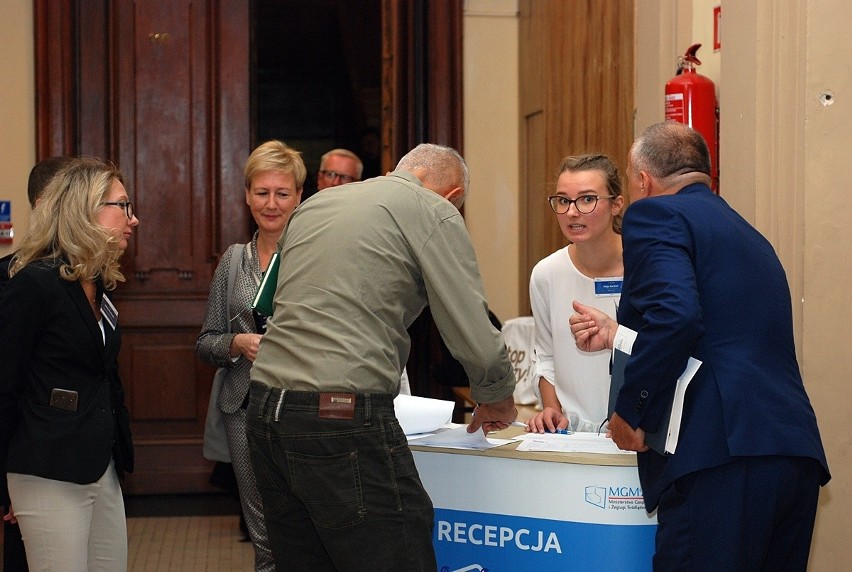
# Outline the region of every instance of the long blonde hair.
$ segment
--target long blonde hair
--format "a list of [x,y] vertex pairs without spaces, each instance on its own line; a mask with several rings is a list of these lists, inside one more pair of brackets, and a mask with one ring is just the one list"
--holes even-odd
[[10,277],[32,262],[44,259],[54,259],[59,266],[60,277],[68,281],[92,281],[100,278],[108,290],[114,289],[117,283],[124,280],[119,261],[123,251],[120,247],[120,241],[97,222],[97,214],[102,207],[102,202],[116,179],[124,185],[123,175],[116,165],[95,158],[75,158],[57,173],[45,189],[31,214],[29,230],[16,254],[9,271]]

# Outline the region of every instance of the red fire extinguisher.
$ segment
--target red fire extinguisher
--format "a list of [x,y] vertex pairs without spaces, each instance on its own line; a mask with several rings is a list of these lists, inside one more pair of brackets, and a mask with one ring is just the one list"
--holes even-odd
[[702,44],[696,44],[689,47],[684,55],[678,58],[678,72],[676,77],[667,82],[665,88],[665,118],[689,125],[703,135],[708,146],[711,158],[712,191],[719,193],[718,137],[719,129],[719,112],[714,83],[711,79],[696,72],[695,67],[701,63],[695,54]]

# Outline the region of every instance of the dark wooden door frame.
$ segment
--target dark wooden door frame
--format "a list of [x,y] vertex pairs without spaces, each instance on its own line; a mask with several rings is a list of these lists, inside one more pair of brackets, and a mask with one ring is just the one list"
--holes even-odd
[[462,35],[463,13],[461,0],[436,1],[418,0],[383,0],[383,168],[389,170],[409,150],[421,142],[428,142],[451,146],[463,153],[463,129]]

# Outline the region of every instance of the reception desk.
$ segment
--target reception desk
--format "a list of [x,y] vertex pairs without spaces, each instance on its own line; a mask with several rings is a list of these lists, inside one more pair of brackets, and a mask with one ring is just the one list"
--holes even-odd
[[[651,571],[656,518],[646,513],[633,455],[574,453],[539,453],[515,451],[516,443],[484,451],[470,451],[417,446],[414,440],[411,447],[423,484],[431,496],[435,509],[434,541],[439,572],[569,570],[575,572]],[[511,428],[497,435],[503,437],[512,436],[522,429]]]

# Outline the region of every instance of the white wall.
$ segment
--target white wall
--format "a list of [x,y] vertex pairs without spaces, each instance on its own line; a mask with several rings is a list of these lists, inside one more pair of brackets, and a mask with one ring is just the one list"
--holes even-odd
[[[25,233],[29,219],[29,205],[26,194],[26,185],[29,172],[35,160],[35,108],[33,23],[32,0],[0,0],[0,36],[3,40],[3,55],[0,59],[0,156],[0,200],[10,200],[12,204],[12,222],[19,237]],[[11,245],[0,245],[0,256],[4,256],[16,248],[17,240]]]
[[[796,345],[804,381],[816,413],[834,479],[822,490],[810,565],[811,570],[845,569],[852,552],[847,533],[852,526],[852,464],[848,425],[852,406],[845,396],[849,380],[847,360],[852,336],[852,308],[846,301],[852,270],[847,251],[852,239],[848,215],[852,210],[852,195],[846,187],[852,178],[852,74],[852,43],[844,40],[852,12],[852,4],[843,0],[755,0],[723,3],[722,49],[710,59],[702,46],[699,56],[707,64],[698,69],[716,82],[720,103],[720,186],[722,196],[765,235],[774,246],[786,270],[792,294]],[[637,92],[636,131],[663,118],[658,94],[671,72],[666,70],[687,45],[712,39],[712,0],[640,0],[637,4]],[[829,90],[834,94],[833,105],[823,105],[819,97]]]
[[466,0],[464,4],[464,153],[471,173],[471,191],[465,206],[465,218],[477,255],[490,308],[503,321],[519,315],[519,193],[520,183],[519,152],[518,15],[517,0]]
[[[849,248],[852,243],[852,226],[849,221],[852,205],[849,183],[852,179],[852,44],[848,40],[848,25],[852,18],[852,4],[845,0],[809,0],[803,3],[801,12],[782,16],[794,21],[804,21],[800,38],[804,39],[806,48],[800,44],[798,54],[805,66],[805,76],[799,75],[799,114],[793,115],[782,105],[778,111],[779,117],[800,118],[798,130],[789,130],[782,122],[777,136],[785,140],[801,133],[802,140],[793,139],[805,157],[794,164],[792,173],[784,169],[764,192],[771,194],[784,193],[791,182],[799,188],[800,200],[786,208],[800,214],[801,226],[795,234],[783,227],[778,233],[793,238],[801,255],[801,284],[803,376],[817,414],[833,478],[822,494],[811,564],[811,570],[836,570],[847,566],[852,554],[849,537],[852,526],[852,447],[850,443],[849,419],[852,415],[852,400],[846,398],[849,387],[849,359],[852,354],[852,306],[849,302],[849,284],[852,277]],[[833,105],[823,106],[821,96],[827,92],[833,93]],[[780,49],[791,49],[786,37]]]

